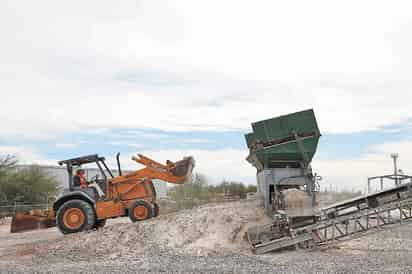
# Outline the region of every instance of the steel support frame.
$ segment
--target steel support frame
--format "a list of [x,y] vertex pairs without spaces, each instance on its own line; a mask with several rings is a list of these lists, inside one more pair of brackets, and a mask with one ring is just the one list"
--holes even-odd
[[316,224],[299,228],[293,230],[290,236],[281,238],[273,241],[256,245],[252,249],[255,254],[261,254],[293,246],[324,246],[338,243],[360,237],[366,234],[382,230],[388,227],[392,227],[397,224],[401,225],[412,220],[412,198],[408,198],[403,200],[390,203],[373,209],[369,208],[361,209],[349,215],[345,215],[335,218],[328,218],[327,216],[320,222]]
[[412,219],[412,200],[409,199],[405,201],[392,203],[388,205],[374,209],[365,209],[358,213],[351,216],[347,216],[338,218],[323,222],[313,228],[312,233],[316,234],[313,240],[319,245],[323,245],[336,242],[336,241],[340,242],[352,239],[363,235],[362,234],[382,229],[397,224],[402,224]]

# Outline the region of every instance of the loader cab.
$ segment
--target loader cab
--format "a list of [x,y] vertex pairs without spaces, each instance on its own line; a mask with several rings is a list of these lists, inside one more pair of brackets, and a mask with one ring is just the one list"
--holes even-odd
[[[80,169],[87,169],[85,176],[88,182],[95,182],[99,185],[101,190],[106,194],[107,190],[106,184],[107,180],[114,177],[111,171],[106,164],[104,157],[100,157],[96,154],[65,160],[57,162],[61,166],[65,165],[68,173],[69,192],[80,190],[78,186],[76,186],[74,182],[74,178],[76,170]],[[82,191],[87,193],[90,196],[98,196],[93,194],[93,190],[87,188],[82,190]]]

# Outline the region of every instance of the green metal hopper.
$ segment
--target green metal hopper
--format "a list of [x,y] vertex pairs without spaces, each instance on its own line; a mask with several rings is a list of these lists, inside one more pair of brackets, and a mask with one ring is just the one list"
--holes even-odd
[[245,135],[247,145],[250,150],[250,153],[247,159],[250,163],[260,169],[278,167],[284,165],[290,165],[290,163],[297,163],[302,162],[308,164],[310,163],[316,151],[319,139],[321,135],[317,123],[315,116],[314,111],[312,109],[281,116],[266,120],[256,122],[252,124],[253,132]]

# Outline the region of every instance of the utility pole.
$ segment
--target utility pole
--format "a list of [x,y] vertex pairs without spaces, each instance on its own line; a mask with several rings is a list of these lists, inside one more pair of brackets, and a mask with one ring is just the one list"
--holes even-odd
[[395,183],[395,185],[398,185],[399,183],[398,177],[398,173],[397,162],[399,155],[398,153],[392,153],[391,156],[393,158],[394,166]]

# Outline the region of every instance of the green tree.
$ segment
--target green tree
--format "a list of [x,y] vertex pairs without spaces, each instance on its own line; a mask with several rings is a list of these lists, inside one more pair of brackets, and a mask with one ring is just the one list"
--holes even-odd
[[249,193],[253,193],[257,192],[257,186],[255,185],[248,185],[246,189],[246,192]]
[[18,197],[22,197],[21,201],[27,204],[45,203],[47,196],[51,196],[56,195],[59,189],[57,180],[53,177],[47,174],[38,166],[34,165],[27,168],[21,169],[16,168],[17,161],[15,157],[9,155],[0,157],[0,199],[5,203],[11,204]]
[[234,182],[223,180],[220,184],[213,186],[209,186],[209,192],[215,194],[222,193],[226,195],[233,196],[237,196],[241,198],[245,198],[247,193],[250,192],[256,192],[258,188],[254,185],[249,185],[247,186],[241,182]]
[[246,194],[249,192],[256,192],[256,186],[252,185],[248,186],[240,182],[223,181],[216,185],[209,185],[207,178],[204,174],[196,173],[192,181],[182,185],[175,186],[170,189],[168,194],[170,198],[176,202],[178,209],[193,207],[195,205],[209,202],[210,201],[216,201],[221,200],[225,196],[231,196],[234,198],[246,198]]
[[247,190],[246,186],[243,183],[239,182],[235,182],[223,181],[218,185],[216,186],[214,190],[218,193],[224,193],[225,195],[232,196],[237,196],[241,198],[247,197],[246,196]]
[[193,180],[182,185],[172,187],[169,191],[169,197],[177,203],[177,208],[180,209],[186,208],[190,208],[206,201],[210,198],[210,194],[208,191],[208,185],[207,178],[204,174],[196,173],[193,178]]
[[10,194],[12,195],[24,197],[24,202],[29,204],[44,203],[48,197],[56,195],[59,189],[58,184],[55,178],[45,173],[39,166],[34,165],[16,172],[12,175],[11,180],[13,183],[10,187]]
[[173,200],[177,201],[187,199],[201,199],[203,195],[207,192],[207,179],[205,175],[199,173],[195,173],[194,176],[193,180],[182,185],[175,186],[169,191],[169,195]]
[[15,169],[17,163],[17,159],[14,156],[10,155],[6,155],[4,156],[0,156],[0,204],[6,204],[8,201],[10,181],[10,179]]

